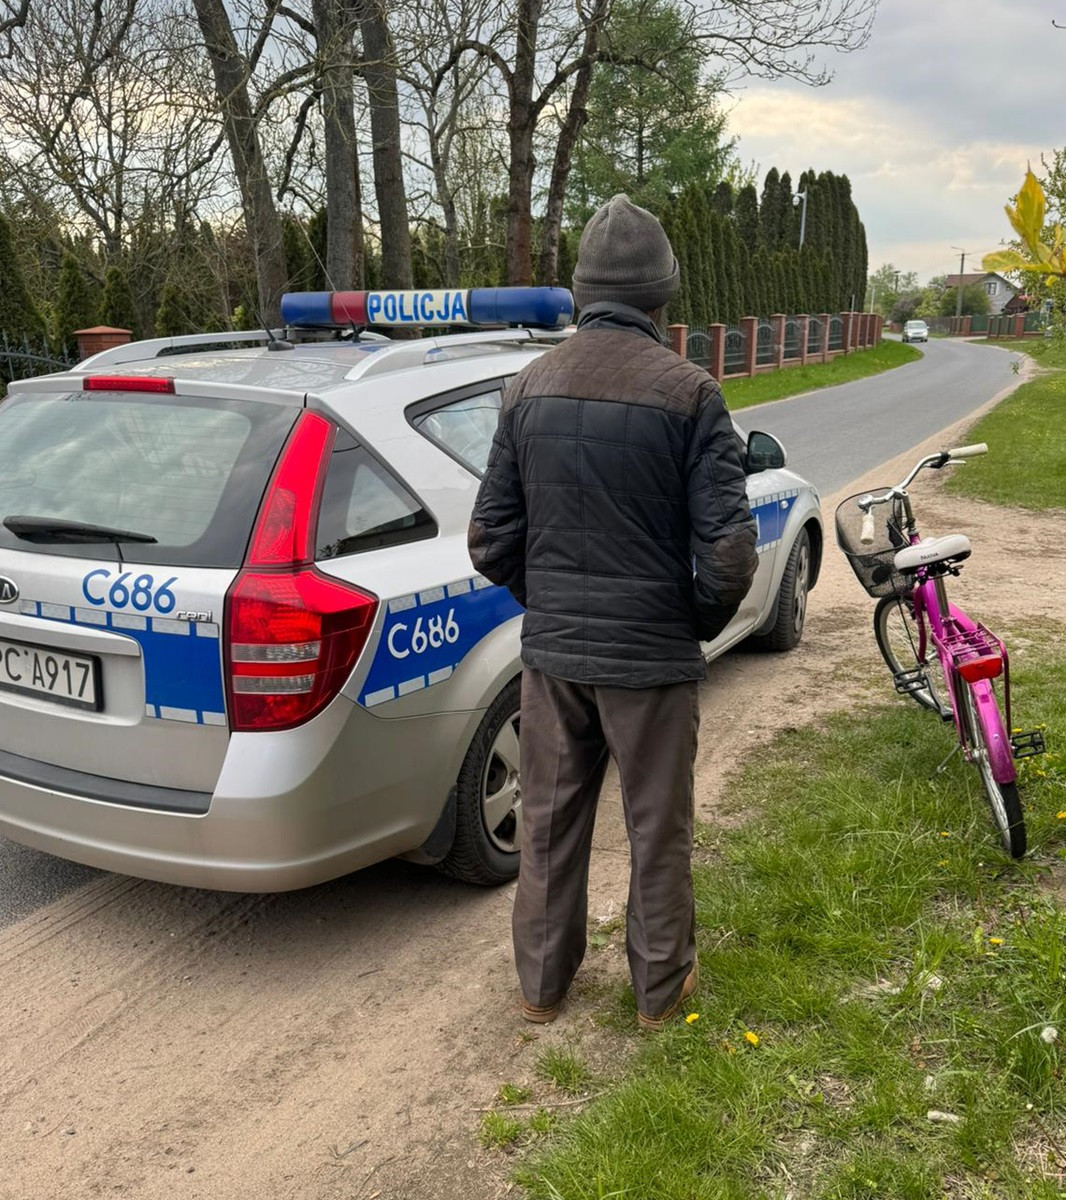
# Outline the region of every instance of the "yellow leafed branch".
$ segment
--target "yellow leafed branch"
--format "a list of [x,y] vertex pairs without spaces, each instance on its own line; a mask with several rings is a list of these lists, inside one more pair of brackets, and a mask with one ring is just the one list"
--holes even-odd
[[1060,277],[1066,277],[1066,251],[1062,226],[1056,224],[1051,231],[1052,240],[1050,245],[1043,241],[1046,212],[1046,201],[1043,189],[1031,170],[1027,170],[1025,179],[1013,205],[1005,205],[1005,212],[1013,228],[1029,252],[1028,256],[1016,250],[998,251],[985,256],[981,262],[985,271],[1019,271],[1043,273],[1049,283]]

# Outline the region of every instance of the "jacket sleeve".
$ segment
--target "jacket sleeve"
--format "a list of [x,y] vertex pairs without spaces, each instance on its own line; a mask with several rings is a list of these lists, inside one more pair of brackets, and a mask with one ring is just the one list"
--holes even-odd
[[717,385],[709,385],[699,401],[695,426],[686,457],[686,479],[694,564],[694,593],[698,637],[705,642],[713,639],[728,625],[751,585],[758,567],[756,525],[747,500],[744,469],[732,423]]
[[487,468],[480,485],[468,531],[468,548],[474,568],[494,583],[506,587],[518,603],[526,606],[525,561],[527,518],[524,494],[519,473],[513,430],[515,406],[502,409],[490,453]]

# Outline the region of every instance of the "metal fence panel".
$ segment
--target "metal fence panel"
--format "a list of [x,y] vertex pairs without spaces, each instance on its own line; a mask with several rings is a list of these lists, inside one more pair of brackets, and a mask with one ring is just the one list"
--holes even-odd
[[708,332],[701,330],[690,330],[687,335],[686,348],[686,355],[687,359],[706,369],[710,368],[710,359],[711,339]]
[[726,331],[724,343],[724,356],[723,375],[727,376],[742,373],[746,370],[746,346],[747,338],[745,334],[739,327],[731,326]]
[[840,317],[835,315],[830,317],[828,347],[829,351],[837,351],[843,349],[843,322]]
[[776,362],[777,354],[777,343],[774,336],[774,327],[769,323],[761,320],[757,328],[756,365],[769,365]]
[[821,352],[824,323],[819,318],[811,316],[809,320],[808,331],[808,338],[807,351],[808,355],[817,354]]
[[783,357],[786,361],[802,357],[802,323],[798,319],[789,318],[785,320]]
[[19,338],[10,337],[5,331],[0,331],[0,384],[15,380],[34,377],[56,371],[68,369],[76,361],[55,356],[45,341],[31,340],[26,334]]

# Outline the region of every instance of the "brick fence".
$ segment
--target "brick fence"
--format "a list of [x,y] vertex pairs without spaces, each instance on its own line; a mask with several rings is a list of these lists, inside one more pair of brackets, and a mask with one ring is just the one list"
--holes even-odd
[[705,330],[693,330],[687,325],[675,324],[668,327],[672,347],[680,355],[700,363],[717,379],[750,376],[786,367],[826,362],[839,355],[876,346],[880,343],[884,321],[880,314],[863,312],[792,315],[775,314],[767,318],[743,317],[738,325],[712,324]]

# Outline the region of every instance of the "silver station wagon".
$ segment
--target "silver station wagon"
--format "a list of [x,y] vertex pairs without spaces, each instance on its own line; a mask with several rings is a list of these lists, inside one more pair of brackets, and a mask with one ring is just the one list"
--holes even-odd
[[[521,611],[509,594],[473,572],[466,548],[467,525],[508,378],[566,334],[573,303],[561,289],[477,289],[434,293],[308,293],[285,297],[286,334],[217,334],[134,343],[98,354],[68,372],[15,383],[0,407],[0,835],[99,868],[185,885],[243,891],[275,891],[314,884],[392,856],[405,856],[481,885],[503,882],[516,875],[522,828],[518,731]],[[735,621],[706,651],[708,659],[751,635],[773,650],[797,643],[824,545],[817,494],[785,466],[784,451],[770,435],[737,433],[745,442],[749,498],[758,521],[760,568]],[[499,328],[390,341],[376,325],[438,324],[443,320]]]

